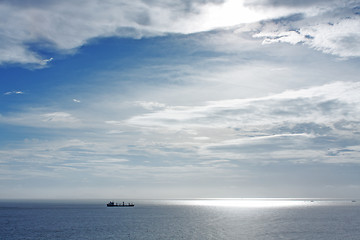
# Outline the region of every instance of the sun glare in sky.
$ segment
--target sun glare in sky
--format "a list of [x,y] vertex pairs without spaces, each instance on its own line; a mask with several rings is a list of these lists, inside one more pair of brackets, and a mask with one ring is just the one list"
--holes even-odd
[[264,13],[254,11],[249,8],[244,7],[243,1],[231,0],[221,5],[210,5],[204,9],[204,16],[203,23],[205,27],[209,29],[213,27],[219,27],[230,26],[242,23],[248,23],[256,21],[264,17]]

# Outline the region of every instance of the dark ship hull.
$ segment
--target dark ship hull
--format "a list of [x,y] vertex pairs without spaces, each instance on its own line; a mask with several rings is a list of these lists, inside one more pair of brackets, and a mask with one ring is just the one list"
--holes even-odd
[[133,207],[136,205],[133,203],[126,203],[125,205],[124,201],[122,204],[115,203],[113,202],[109,202],[107,205],[107,207]]

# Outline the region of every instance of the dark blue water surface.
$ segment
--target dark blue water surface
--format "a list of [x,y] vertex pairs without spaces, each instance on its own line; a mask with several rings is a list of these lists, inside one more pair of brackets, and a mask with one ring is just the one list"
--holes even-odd
[[76,201],[0,201],[0,239],[124,239],[256,239],[268,240],[273,239],[312,239],[322,239],[327,240],[342,239],[360,239],[360,202],[344,201],[274,200],[230,200],[208,199],[206,200],[142,200],[135,201],[135,208],[107,208],[104,201],[88,201],[84,202]]

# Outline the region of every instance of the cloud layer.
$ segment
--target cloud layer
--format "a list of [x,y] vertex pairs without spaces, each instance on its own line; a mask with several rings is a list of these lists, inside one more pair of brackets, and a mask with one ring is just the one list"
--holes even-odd
[[[316,87],[294,91],[289,91],[263,98],[245,99],[238,99],[210,102],[206,105],[190,107],[181,106],[177,107],[169,107],[129,119],[126,123],[153,133],[158,132],[182,132],[186,135],[182,140],[193,146],[199,146],[199,153],[205,157],[233,160],[258,161],[280,161],[281,159],[302,162],[310,161],[329,162],[358,162],[359,148],[358,134],[360,134],[360,127],[358,119],[360,102],[358,95],[360,88],[358,83],[339,82]],[[181,145],[180,141],[173,144]],[[347,158],[342,157],[345,153]]]
[[[343,57],[359,56],[359,1],[296,1],[249,1],[223,0],[173,1],[166,0],[152,1],[100,1],[96,0],[84,1],[69,1],[37,1],[29,3],[28,1],[0,1],[0,15],[2,20],[0,26],[0,64],[11,63],[28,64],[39,67],[44,66],[52,60],[52,53],[70,53],[95,38],[112,36],[138,38],[163,35],[169,33],[181,33],[185,34],[210,30],[216,28],[233,26],[239,24],[266,20],[253,36],[266,38],[264,43],[280,42],[299,43],[304,43],[316,49]],[[303,18],[295,21],[286,16],[297,14]],[[272,22],[268,19],[279,19]]]
[[[104,116],[97,113],[88,115],[82,111],[66,112],[37,109],[13,116],[1,116],[0,123],[32,128],[42,135],[29,134],[30,138],[15,142],[8,140],[1,150],[1,182],[22,182],[35,186],[47,179],[53,183],[62,187],[72,189],[75,181],[76,186],[83,189],[90,185],[104,190],[103,186],[113,186],[130,194],[123,185],[130,186],[148,197],[153,195],[145,190],[156,185],[155,191],[161,192],[161,188],[176,188],[181,193],[198,192],[210,196],[214,189],[225,185],[233,189],[224,189],[225,196],[241,187],[241,193],[250,194],[255,187],[267,185],[261,179],[270,178],[275,166],[287,166],[286,171],[280,173],[280,181],[275,183],[284,191],[282,183],[285,172],[298,172],[305,166],[321,166],[322,171],[332,165],[339,167],[348,164],[355,166],[360,165],[360,123],[358,119],[360,112],[359,82],[337,82],[260,97],[211,101],[200,105],[170,105],[158,102],[134,101],[133,106],[142,107],[144,111],[134,112],[131,117],[117,119],[110,106],[102,107]],[[269,172],[256,172],[259,166],[271,166]],[[303,182],[307,172],[298,177]],[[60,193],[69,194],[68,190],[60,190]],[[104,191],[105,195],[113,192],[109,191]],[[290,173],[286,180],[291,179]]]
[[[332,185],[334,196],[339,196],[341,191],[351,195],[359,187],[360,131],[359,58],[359,1],[205,0],[146,0],[122,1],[108,0],[52,1],[38,0],[34,1],[6,0],[0,2],[0,64],[12,63],[21,66],[1,67],[2,85],[0,123],[1,132],[0,191],[14,197],[22,196],[35,197],[41,192],[47,198],[50,191],[55,196],[95,196],[99,193],[113,194],[115,189],[122,193],[141,192],[138,196],[172,197],[170,191],[179,197],[184,197],[183,193],[190,193],[191,197],[214,197],[214,192],[222,196],[273,196],[273,190],[295,196],[311,192],[318,194],[319,189]],[[30,71],[21,67],[40,68],[50,64],[50,68]],[[74,54],[80,48],[81,54],[64,58],[61,54]]]

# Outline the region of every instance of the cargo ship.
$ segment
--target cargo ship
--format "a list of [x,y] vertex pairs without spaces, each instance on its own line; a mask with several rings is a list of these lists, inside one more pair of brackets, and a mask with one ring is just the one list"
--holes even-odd
[[112,201],[111,200],[108,204],[107,202],[107,207],[133,207],[136,205],[133,203],[127,203],[123,202],[119,204]]

